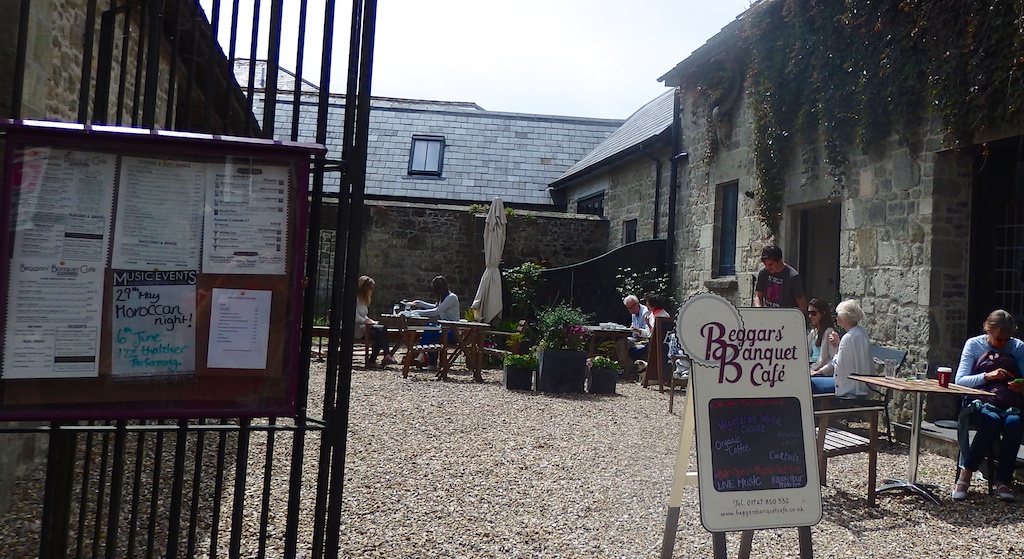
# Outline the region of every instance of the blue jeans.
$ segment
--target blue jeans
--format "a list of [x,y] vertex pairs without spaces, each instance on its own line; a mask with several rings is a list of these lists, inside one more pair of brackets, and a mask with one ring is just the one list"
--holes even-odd
[[835,378],[830,376],[810,376],[812,394],[824,394],[835,393]]
[[996,473],[996,481],[1009,484],[1012,480],[1017,453],[1024,433],[1024,425],[1020,414],[1007,414],[989,406],[984,406],[973,412],[972,418],[977,426],[977,431],[964,459],[964,467],[969,470],[976,471],[993,443],[1000,439],[997,446],[998,458],[998,467]]

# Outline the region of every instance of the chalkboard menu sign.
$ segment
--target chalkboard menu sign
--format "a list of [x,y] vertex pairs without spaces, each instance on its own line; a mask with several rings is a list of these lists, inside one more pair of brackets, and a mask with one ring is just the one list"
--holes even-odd
[[701,523],[710,531],[729,531],[814,525],[822,517],[816,456],[805,319],[798,309],[737,308],[721,296],[707,293],[692,296],[682,305],[677,320],[680,345],[691,362],[690,380],[697,447],[697,482],[700,493]]
[[708,406],[712,444],[711,453],[715,490],[721,492],[795,488],[805,486],[808,481],[800,404],[797,398],[787,397],[783,398],[713,398]]

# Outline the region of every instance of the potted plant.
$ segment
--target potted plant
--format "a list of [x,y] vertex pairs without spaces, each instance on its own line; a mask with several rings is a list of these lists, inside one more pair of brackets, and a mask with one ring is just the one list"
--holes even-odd
[[596,356],[587,360],[588,374],[588,379],[587,392],[593,394],[616,394],[615,388],[621,366],[616,360],[603,356]]
[[510,390],[533,390],[534,373],[538,370],[538,359],[536,354],[509,354],[503,357],[504,387]]
[[538,329],[540,337],[537,389],[546,392],[584,392],[586,375],[586,353],[584,349],[590,334],[585,326],[589,320],[589,316],[576,308],[563,303],[543,310],[538,314]]

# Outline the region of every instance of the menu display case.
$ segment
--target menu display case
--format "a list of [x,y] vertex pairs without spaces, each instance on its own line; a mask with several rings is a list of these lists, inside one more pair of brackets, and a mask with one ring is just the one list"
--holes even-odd
[[311,157],[325,150],[318,145],[119,128],[22,121],[0,123],[5,139],[2,202],[3,246],[2,355],[0,362],[0,419],[174,418],[288,415],[295,412],[308,204],[308,176]]

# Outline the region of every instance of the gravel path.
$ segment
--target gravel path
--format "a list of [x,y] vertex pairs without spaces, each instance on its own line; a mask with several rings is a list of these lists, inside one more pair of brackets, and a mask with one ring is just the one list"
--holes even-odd
[[[354,369],[341,531],[341,558],[660,558],[667,502],[681,423],[681,398],[673,416],[667,412],[667,395],[632,383],[619,383],[616,396],[552,395],[504,390],[499,370],[484,370],[484,384],[474,384],[467,372],[455,371],[447,382],[435,381],[431,373],[414,373],[404,380],[395,366],[385,371]],[[954,473],[953,460],[924,451],[920,464],[920,481],[937,484],[943,497],[941,506],[901,493],[880,494],[877,507],[865,506],[866,454],[844,456],[829,460],[829,486],[822,488],[824,517],[812,530],[814,556],[820,558],[944,558],[1019,557],[1024,553],[1024,505],[999,503],[976,482],[968,502],[955,503],[948,498]],[[32,557],[39,526],[38,521],[42,477],[38,471],[22,483],[14,507],[0,518],[0,559]],[[712,557],[712,536],[700,525],[697,487],[686,487],[673,558]],[[308,438],[299,557],[308,557],[319,435]],[[798,557],[796,529],[757,531],[752,557]],[[283,506],[287,487],[287,467],[276,474],[266,556],[282,557],[280,537],[284,530]],[[878,463],[878,477],[903,477],[907,466],[907,446],[883,444]],[[258,548],[258,507],[247,507],[241,557],[254,557]],[[250,457],[250,491],[260,485],[265,438],[254,433]],[[322,386],[323,363],[314,363],[310,386]],[[275,463],[287,465],[288,447],[275,445]],[[231,499],[226,498],[220,529],[226,534]],[[729,535],[729,555],[735,558],[739,534]],[[319,410],[315,397],[309,409]]]
[[[548,395],[503,390],[500,371],[485,371],[485,384],[473,384],[467,376],[453,376],[450,382],[435,382],[423,373],[404,381],[396,371],[354,371],[342,538],[344,557],[538,557],[557,558],[586,557],[629,558],[660,556],[667,501],[681,423],[680,404],[674,416],[667,413],[667,395],[635,384],[618,384],[618,396]],[[881,494],[875,508],[865,503],[866,454],[857,454],[829,460],[829,486],[822,488],[824,519],[811,530],[815,557],[848,557],[852,558],[1020,556],[1024,550],[1024,515],[1019,504],[1004,504],[987,495],[979,482],[966,503],[954,503],[948,498],[955,467],[951,459],[924,452],[919,466],[919,480],[940,485],[943,502],[938,507],[918,497],[896,493]],[[700,526],[697,487],[687,487],[673,557],[712,557],[712,536]],[[796,529],[757,531],[753,544],[753,557],[798,557]],[[879,478],[906,476],[907,446],[884,444],[878,460]],[[739,535],[729,536],[729,555],[735,557]]]

